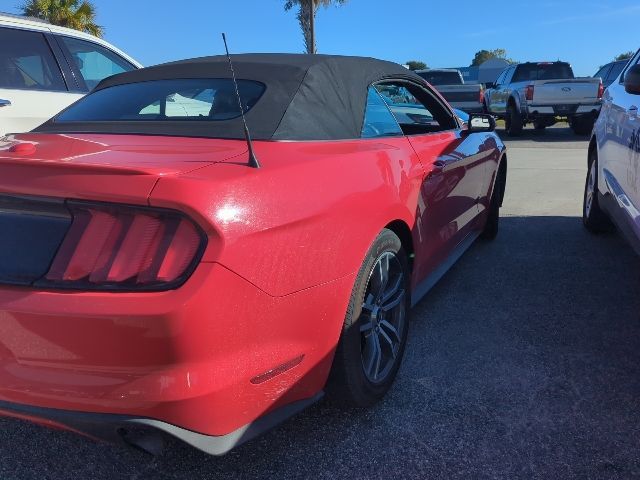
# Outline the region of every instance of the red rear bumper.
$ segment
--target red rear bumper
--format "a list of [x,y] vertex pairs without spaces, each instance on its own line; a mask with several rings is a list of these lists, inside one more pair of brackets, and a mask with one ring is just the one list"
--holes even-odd
[[[271,297],[224,267],[214,263],[202,263],[185,285],[174,291],[150,293],[51,292],[20,288],[0,287],[0,401],[10,404],[77,412],[120,415],[157,421],[205,435],[226,435],[285,405],[313,397],[322,390],[327,377],[353,281],[351,276],[283,297]],[[17,412],[19,416],[35,419],[52,417]],[[285,364],[292,367],[281,373],[279,367]],[[0,406],[0,414],[13,414]],[[68,421],[58,423],[74,430]],[[275,370],[278,375],[263,374]]]

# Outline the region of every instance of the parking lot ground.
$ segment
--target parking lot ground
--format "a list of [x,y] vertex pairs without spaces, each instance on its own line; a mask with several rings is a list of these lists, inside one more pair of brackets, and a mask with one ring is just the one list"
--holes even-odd
[[275,430],[221,458],[210,457],[172,441],[164,455],[154,458],[132,450],[96,444],[68,433],[51,431],[16,420],[0,419],[0,479],[90,478],[94,479],[265,478],[363,479],[368,478],[472,479],[638,478],[640,474],[640,261],[616,234],[593,236],[584,231],[579,217],[585,173],[586,139],[575,137],[567,128],[553,128],[542,135],[528,130],[519,140],[509,140],[509,176],[499,235],[494,242],[476,244],[415,309],[405,360],[393,389],[381,404],[366,411],[340,411],[324,401]]

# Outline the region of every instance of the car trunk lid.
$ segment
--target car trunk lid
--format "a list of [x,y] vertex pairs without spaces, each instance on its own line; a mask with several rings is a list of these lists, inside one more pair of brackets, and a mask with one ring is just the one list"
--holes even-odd
[[246,145],[243,141],[154,136],[77,134],[21,134],[0,138],[0,194],[9,194],[86,199],[102,201],[145,203],[156,181],[162,177],[183,174],[214,163],[230,160],[246,152]]

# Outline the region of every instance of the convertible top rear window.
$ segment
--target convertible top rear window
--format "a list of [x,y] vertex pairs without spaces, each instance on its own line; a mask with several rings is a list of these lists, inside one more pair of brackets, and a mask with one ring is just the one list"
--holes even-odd
[[[111,86],[97,91],[75,103],[56,117],[55,122],[82,122],[161,121],[221,121],[234,119],[240,116],[240,111],[234,85],[231,79],[201,79],[183,79],[157,80]],[[259,82],[248,80],[238,80],[238,86],[242,100],[244,112],[248,112],[259,100],[265,90],[265,85]]]

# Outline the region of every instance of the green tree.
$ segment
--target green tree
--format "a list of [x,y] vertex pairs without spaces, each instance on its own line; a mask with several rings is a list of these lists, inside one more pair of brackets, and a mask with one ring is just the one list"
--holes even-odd
[[626,60],[631,58],[632,56],[633,58],[634,52],[632,51],[627,51],[629,52],[622,53],[616,56],[614,59],[616,61]]
[[490,59],[496,58],[503,59],[510,63],[514,63],[515,62],[507,57],[507,53],[505,49],[499,48],[492,50],[481,50],[476,53],[471,63],[471,66],[478,66]]
[[315,22],[315,17],[320,6],[327,7],[333,5],[342,5],[349,0],[285,0],[285,12],[298,7],[297,18],[303,34],[305,51],[310,54],[316,53]]
[[422,70],[427,69],[428,68],[426,63],[425,63],[421,61],[411,60],[406,62],[406,64],[409,68],[411,71]]
[[47,21],[52,24],[70,28],[85,32],[100,37],[103,35],[103,27],[97,25],[95,20],[96,14],[96,10],[94,4],[87,0],[28,0],[22,7],[23,15],[39,18]]

